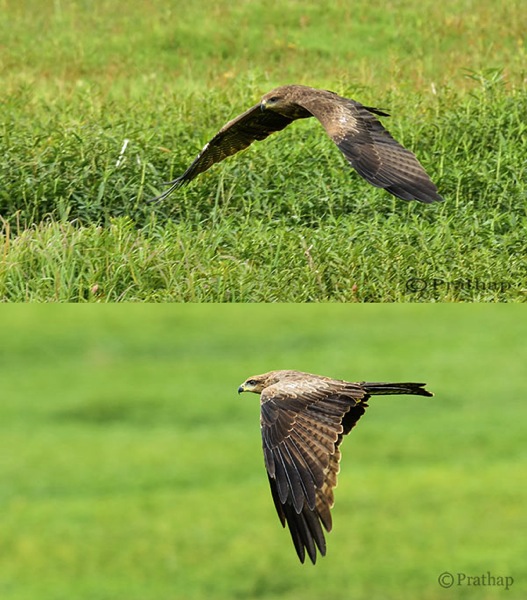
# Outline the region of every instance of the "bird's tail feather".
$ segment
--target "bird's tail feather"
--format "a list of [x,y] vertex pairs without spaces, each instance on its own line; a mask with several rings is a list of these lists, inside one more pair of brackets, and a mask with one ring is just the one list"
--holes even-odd
[[425,383],[413,383],[409,382],[403,383],[366,382],[361,382],[360,384],[370,395],[394,395],[398,394],[419,395],[429,397],[434,394],[424,389]]

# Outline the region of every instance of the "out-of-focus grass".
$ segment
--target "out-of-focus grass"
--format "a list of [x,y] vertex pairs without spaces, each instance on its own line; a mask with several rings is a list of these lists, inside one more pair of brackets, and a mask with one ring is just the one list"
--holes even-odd
[[335,0],[323,4],[310,0],[300,3],[294,0],[232,3],[221,0],[212,5],[204,0],[175,5],[167,0],[129,0],[126,9],[110,0],[100,0],[95,7],[81,0],[55,0],[52,5],[33,0],[3,0],[0,27],[4,46],[2,59],[5,81],[15,86],[22,82],[36,83],[40,87],[58,83],[66,88],[87,82],[100,82],[143,98],[145,89],[163,85],[173,88],[202,90],[205,82],[209,88],[229,88],[236,79],[249,73],[265,77],[272,83],[288,80],[334,86],[336,81],[353,81],[376,90],[399,89],[429,89],[432,81],[437,86],[464,85],[459,69],[475,70],[504,66],[513,83],[522,83],[525,72],[527,19],[522,0],[513,0],[499,5],[495,1],[447,0],[439,4],[433,0],[397,0],[380,6],[364,1],[352,3]]
[[[508,596],[519,599],[525,595],[525,469],[525,399],[526,326],[521,307],[466,306],[238,306],[107,307],[96,312],[53,307],[2,310],[0,357],[2,389],[0,408],[0,550],[2,558],[0,593],[3,600],[56,599],[261,598],[442,598],[446,592],[460,598],[500,599],[505,592],[499,587],[457,587],[445,592],[436,581],[442,571],[515,577]],[[315,565],[299,565],[288,533],[282,530],[273,508],[263,466],[256,395],[236,396],[237,385],[247,376],[274,368],[294,368],[356,380],[420,380],[436,393],[433,398],[374,398],[359,425],[345,441],[334,510],[334,531],[328,535],[328,554]]]

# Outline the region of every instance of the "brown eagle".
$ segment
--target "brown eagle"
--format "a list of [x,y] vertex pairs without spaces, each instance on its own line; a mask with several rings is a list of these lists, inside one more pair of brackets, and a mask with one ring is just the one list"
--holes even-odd
[[364,413],[370,396],[402,394],[428,396],[434,395],[424,388],[425,383],[394,383],[366,382],[354,383],[292,370],[278,370],[250,377],[238,389],[238,393],[249,392],[260,394],[261,412],[260,420],[265,464],[276,510],[283,526],[287,523],[299,560],[304,563],[306,552],[314,565],[316,561],[316,547],[323,556],[327,553],[322,525],[328,533],[332,529],[331,509],[334,503],[333,489],[336,485],[341,455],[340,446],[343,436],[349,433]]
[[443,200],[433,183],[413,153],[401,146],[381,124],[374,115],[390,116],[381,110],[365,106],[354,100],[342,97],[333,92],[300,85],[287,85],[276,88],[264,95],[259,103],[227,123],[204,147],[194,161],[182,175],[166,184],[171,187],[151,201],[156,201],[167,197],[173,190],[190,181],[213,165],[249,146],[252,142],[262,140],[275,132],[283,129],[295,120],[312,117],[316,117],[352,166],[361,176],[374,186],[383,188],[395,196],[405,200],[417,200],[426,204]]

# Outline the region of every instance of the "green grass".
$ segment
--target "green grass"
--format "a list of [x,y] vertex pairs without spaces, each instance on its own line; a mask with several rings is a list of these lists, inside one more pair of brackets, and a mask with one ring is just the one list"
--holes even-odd
[[[238,306],[110,307],[96,311],[71,307],[6,307],[0,316],[2,401],[0,405],[0,595],[3,600],[91,600],[226,599],[399,599],[411,597],[432,600],[448,597],[487,599],[526,597],[526,506],[525,400],[526,328],[522,307],[469,306]],[[375,398],[357,428],[343,443],[343,457],[334,510],[334,531],[327,535],[328,554],[315,565],[299,565],[292,543],[275,515],[263,465],[256,396],[235,394],[239,383],[249,376],[274,368],[294,368],[356,380],[425,380],[435,398]],[[515,582],[508,592],[499,587],[457,586],[447,592],[436,581],[443,571],[513,577]]]
[[[399,301],[403,300],[490,301],[525,301],[527,244],[525,47],[526,15],[522,2],[442,2],[401,0],[377,9],[370,3],[315,2],[217,3],[191,2],[176,9],[168,0],[129,1],[125,12],[113,2],[97,2],[97,10],[82,2],[2,2],[0,6],[2,111],[0,125],[1,300],[117,301],[199,300],[204,301]],[[425,206],[396,200],[355,176],[317,122],[300,122],[214,168],[158,206],[145,201],[161,190],[161,182],[181,173],[216,130],[275,85],[294,82],[329,88],[393,113],[385,123],[397,139],[416,152],[445,197],[444,205]],[[415,293],[407,281],[424,280],[425,290]]]

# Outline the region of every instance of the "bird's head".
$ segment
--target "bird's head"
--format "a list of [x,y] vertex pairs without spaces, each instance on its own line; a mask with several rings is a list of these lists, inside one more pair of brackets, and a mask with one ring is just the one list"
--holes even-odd
[[265,388],[280,380],[280,375],[281,371],[272,371],[264,374],[252,376],[239,386],[238,393],[249,392],[260,394]]
[[263,110],[279,110],[286,100],[287,93],[284,87],[279,87],[272,90],[264,95],[261,100],[260,107]]
[[264,376],[259,375],[257,376],[253,376],[249,378],[243,383],[238,387],[238,393],[246,392],[261,393],[266,386],[266,382]]
[[262,98],[260,104],[261,111],[270,110],[292,118],[301,118],[310,116],[310,113],[296,103],[298,92],[300,88],[305,88],[305,86],[293,85],[287,85],[278,87],[265,94]]

